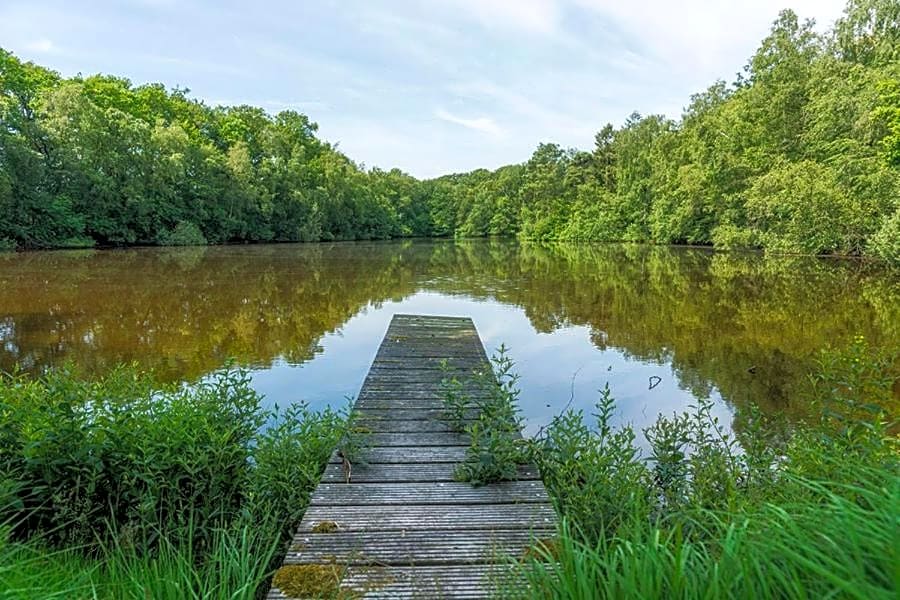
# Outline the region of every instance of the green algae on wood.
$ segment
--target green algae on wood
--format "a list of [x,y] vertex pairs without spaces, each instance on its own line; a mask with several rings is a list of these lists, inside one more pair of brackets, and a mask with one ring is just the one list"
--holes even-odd
[[292,598],[339,598],[348,596],[341,596],[340,583],[344,573],[344,568],[336,564],[305,564],[303,565],[284,565],[275,572],[272,581],[272,585],[277,588],[285,595]]
[[337,532],[339,528],[338,524],[335,521],[325,520],[317,523],[311,530],[314,533],[332,533]]

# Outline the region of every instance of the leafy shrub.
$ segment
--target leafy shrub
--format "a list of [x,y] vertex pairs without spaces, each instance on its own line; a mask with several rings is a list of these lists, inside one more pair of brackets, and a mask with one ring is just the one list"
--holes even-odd
[[200,229],[195,223],[187,221],[179,221],[172,230],[160,232],[157,238],[157,244],[165,246],[200,246],[207,245],[207,240]]
[[826,165],[808,160],[796,163],[785,163],[759,178],[747,192],[746,211],[752,227],[765,249],[779,252],[817,254],[845,250],[847,246],[847,224],[853,220],[849,201],[841,186],[835,171]]
[[9,252],[13,251],[17,248],[17,244],[14,240],[4,237],[0,237],[0,252]]
[[345,417],[341,426],[337,433],[337,455],[341,458],[345,481],[349,484],[352,480],[352,471],[355,466],[364,466],[368,464],[365,451],[370,445],[369,440],[372,429],[360,424],[360,413],[351,410]]
[[441,384],[442,401],[444,409],[443,416],[453,431],[461,432],[465,430],[467,417],[474,408],[474,403],[470,394],[466,391],[462,381],[457,377],[448,375],[451,371],[449,364],[446,360],[441,362],[441,368],[445,375],[442,379]]
[[894,598],[897,592],[896,516],[900,500],[900,442],[895,432],[897,411],[893,389],[898,379],[896,354],[875,354],[860,337],[847,347],[822,352],[818,371],[811,377],[811,398],[822,412],[819,420],[794,426],[785,441],[754,408],[737,441],[728,435],[711,414],[709,400],[701,401],[688,413],[661,418],[644,432],[651,449],[646,460],[634,445],[634,433],[627,425],[614,432],[609,425],[614,406],[608,387],[603,390],[598,406],[596,432],[587,427],[582,413],[569,411],[557,417],[532,443],[532,454],[563,521],[552,551],[538,547],[520,563],[534,598],[614,598],[805,597]]
[[650,473],[639,460],[639,453],[634,445],[635,433],[628,427],[613,431],[611,421],[615,406],[608,386],[606,386],[597,405],[596,430],[592,431],[586,422],[582,411],[568,411],[555,417],[551,422],[531,443],[531,456],[541,472],[542,477],[559,513],[574,522],[589,539],[596,539],[615,532],[623,523],[646,514],[652,500]]
[[75,236],[59,240],[53,242],[54,247],[66,249],[77,249],[92,248],[96,246],[96,242],[92,238],[84,236]]
[[823,352],[818,372],[811,379],[811,399],[822,409],[820,422],[800,424],[787,433],[751,406],[736,437],[727,431],[712,413],[713,403],[703,398],[688,412],[660,418],[643,432],[649,444],[649,454],[644,457],[635,444],[636,435],[629,425],[614,429],[611,425],[615,404],[608,386],[603,389],[597,407],[595,429],[587,425],[583,412],[567,411],[554,418],[536,437],[526,442],[519,439],[515,379],[505,348],[493,359],[495,372],[481,375],[481,394],[471,399],[456,381],[454,401],[463,398],[458,410],[480,410],[478,418],[465,429],[473,439],[464,463],[457,469],[459,478],[478,484],[515,478],[516,466],[527,459],[535,462],[559,512],[586,541],[615,538],[619,531],[648,526],[677,531],[686,539],[708,541],[707,522],[710,514],[729,515],[730,520],[759,510],[768,503],[808,500],[810,481],[825,481],[835,485],[859,485],[856,470],[874,469],[896,485],[898,441],[891,433],[897,411],[893,388],[898,378],[896,355],[874,353],[860,337],[846,348]]
[[[471,380],[467,382],[476,391],[474,396],[469,394],[464,383],[452,379],[444,384],[445,394],[445,404],[452,426],[458,431],[461,427],[469,435],[471,442],[464,461],[456,470],[457,479],[479,485],[494,482],[516,479],[519,465],[527,460],[521,433],[522,422],[518,414],[517,398],[519,393],[517,386],[518,375],[513,373],[514,364],[505,346],[501,346],[491,359],[492,369],[476,372]],[[472,410],[477,416],[473,422],[464,425],[464,417]]]
[[721,249],[734,250],[756,248],[761,247],[755,231],[741,228],[732,224],[722,224],[715,228],[712,233],[712,241],[714,246]]
[[264,411],[245,371],[225,369],[190,387],[158,386],[151,377],[123,367],[99,381],[84,381],[68,370],[52,371],[36,380],[13,374],[0,377],[0,488],[12,491],[0,522],[13,522],[20,538],[42,532],[50,543],[88,546],[107,539],[125,547],[154,548],[160,539],[185,539],[184,532],[190,530],[192,543],[202,550],[215,530],[244,518],[261,520],[273,515],[288,529],[299,519],[340,432],[342,419],[331,411],[312,413],[302,404],[283,411]]
[[875,234],[870,238],[868,248],[870,253],[874,256],[896,266],[900,266],[900,207],[893,214],[884,218],[881,226]]

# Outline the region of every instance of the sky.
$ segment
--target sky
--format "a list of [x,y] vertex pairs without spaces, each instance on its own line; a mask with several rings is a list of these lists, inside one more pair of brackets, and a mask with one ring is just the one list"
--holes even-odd
[[802,18],[815,18],[818,30],[828,29],[843,11],[845,0],[285,0],[273,1],[189,0],[0,0],[0,47],[66,75],[104,73],[129,77],[135,84],[157,82],[190,89],[192,95],[210,104],[252,104],[273,113],[287,109],[303,112],[320,125],[319,134],[365,167],[398,168],[422,178],[525,161],[540,142],[556,142],[563,146],[591,149],[595,133],[607,122],[619,126],[633,111],[678,118],[690,97],[720,78],[731,83],[763,39],[781,9],[791,8]]

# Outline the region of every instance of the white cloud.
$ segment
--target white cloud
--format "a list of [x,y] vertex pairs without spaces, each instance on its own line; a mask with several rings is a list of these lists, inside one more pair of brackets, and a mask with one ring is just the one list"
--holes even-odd
[[466,17],[475,20],[488,29],[509,30],[516,30],[541,34],[549,34],[557,31],[561,17],[561,3],[557,0],[453,0],[450,5],[455,7],[454,13],[462,17]]
[[56,48],[54,44],[51,40],[44,38],[32,41],[26,44],[25,47],[29,51],[41,53],[48,53],[53,52]]
[[620,0],[570,0],[574,5],[610,19],[636,40],[641,48],[667,67],[678,72],[695,72],[706,80],[710,77],[729,79],[747,60],[767,33],[780,11],[787,8],[794,10],[801,19],[816,18],[819,30],[827,29],[840,15],[847,0],[731,0],[723,2],[714,2],[707,0],[648,0],[624,2]]
[[532,94],[520,92],[514,89],[484,80],[458,83],[448,86],[449,91],[461,97],[473,100],[488,100],[495,103],[497,109],[520,117],[517,121],[522,123],[529,128],[545,131],[549,129],[557,131],[559,135],[570,133],[584,129],[584,123],[579,121],[578,115],[567,114],[544,105],[535,99],[537,88],[532,86]]
[[460,117],[442,109],[435,110],[435,116],[442,120],[462,126],[469,129],[494,136],[501,136],[503,132],[493,119],[487,117],[469,118]]

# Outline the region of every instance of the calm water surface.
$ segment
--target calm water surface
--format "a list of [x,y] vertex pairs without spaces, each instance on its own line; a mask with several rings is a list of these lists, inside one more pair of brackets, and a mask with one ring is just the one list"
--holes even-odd
[[[9,370],[16,364],[32,372],[70,360],[89,372],[102,373],[121,361],[135,361],[169,380],[196,381],[232,357],[253,370],[254,386],[274,405],[304,400],[315,406],[340,405],[357,393],[392,315],[397,312],[472,316],[489,352],[504,342],[508,346],[522,376],[521,404],[531,432],[568,404],[591,412],[599,388],[608,382],[618,403],[618,419],[643,428],[659,414],[684,409],[700,396],[713,398],[722,421],[738,426],[749,402],[795,417],[803,414],[807,376],[821,347],[844,344],[855,334],[864,334],[874,346],[900,348],[900,277],[869,264],[805,258],[768,258],[754,254],[718,254],[696,249],[607,245],[524,245],[511,242],[390,242],[0,254],[0,368]],[[650,390],[653,375],[663,380]]]

